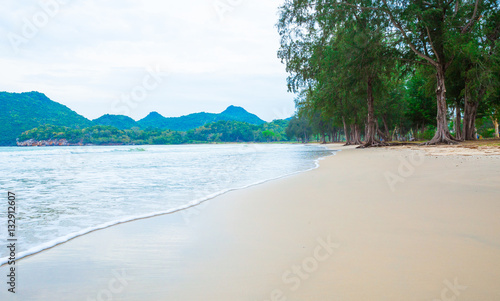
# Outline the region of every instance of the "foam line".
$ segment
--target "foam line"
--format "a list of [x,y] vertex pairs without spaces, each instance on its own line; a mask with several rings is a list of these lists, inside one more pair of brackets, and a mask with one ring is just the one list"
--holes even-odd
[[[254,183],[239,187],[226,189],[209,195],[197,200],[193,201],[186,205],[165,211],[156,212],[137,216],[131,216],[105,223],[98,226],[87,228],[61,237],[31,248],[25,251],[20,252],[16,254],[16,261],[29,256],[34,255],[48,249],[58,246],[78,237],[88,234],[92,232],[108,228],[116,225],[130,222],[142,219],[169,214],[188,209],[199,205],[218,196],[225,194],[232,191],[244,189],[279,179],[314,170],[320,167],[319,161],[336,154],[339,150],[331,150],[331,155],[324,156],[315,160],[315,167],[300,171],[290,173],[280,176],[255,182]],[[0,267],[8,263],[8,257],[0,258]],[[325,146],[326,149],[329,149]]]

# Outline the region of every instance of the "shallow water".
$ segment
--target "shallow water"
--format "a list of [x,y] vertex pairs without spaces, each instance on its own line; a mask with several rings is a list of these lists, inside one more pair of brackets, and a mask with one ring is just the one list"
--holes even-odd
[[[234,144],[230,145],[132,146],[27,148],[0,148],[0,187],[3,192],[10,191],[16,193],[18,210],[17,219],[18,257],[34,253],[88,232],[117,223],[174,211],[194,205],[216,195],[232,190],[314,168],[319,158],[330,155],[331,151],[319,146],[287,145]],[[6,229],[0,232],[0,241],[7,241],[7,215],[1,214],[0,223]],[[1,249],[0,254],[0,264],[6,263],[7,249]],[[189,216],[185,216],[185,223],[189,222]],[[6,201],[4,206],[2,210],[7,211]]]

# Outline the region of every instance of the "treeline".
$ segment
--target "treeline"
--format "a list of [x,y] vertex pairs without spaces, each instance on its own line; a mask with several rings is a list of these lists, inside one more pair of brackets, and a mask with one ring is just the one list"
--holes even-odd
[[298,114],[290,123],[289,132],[305,142],[311,135],[320,134],[323,141],[336,139],[365,146],[383,145],[392,140],[429,140],[428,144],[449,143],[486,137],[498,137],[498,121],[500,117],[500,6],[497,0],[446,1],[328,0],[286,0],[280,11],[278,30],[281,37],[281,47],[278,54],[289,73],[288,90],[297,94],[296,103]]
[[30,140],[40,141],[55,140],[67,140],[69,144],[98,145],[146,145],[151,144],[155,145],[172,144],[199,143],[234,142],[269,142],[290,141],[285,132],[289,122],[285,120],[275,120],[275,121],[257,126],[243,122],[233,121],[219,121],[191,130],[184,132],[149,128],[145,129],[134,128],[127,130],[121,130],[115,127],[109,126],[94,126],[82,129],[75,129],[62,126],[44,125],[22,133],[18,140],[19,142]]

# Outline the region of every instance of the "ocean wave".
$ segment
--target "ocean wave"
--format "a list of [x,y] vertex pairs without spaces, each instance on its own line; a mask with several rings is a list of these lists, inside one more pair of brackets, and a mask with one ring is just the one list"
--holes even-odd
[[[327,157],[335,155],[338,150],[330,150],[325,146],[321,146],[330,153],[314,160],[314,167],[293,172],[286,173],[282,175],[268,178],[256,181],[250,184],[220,190],[192,201],[182,206],[163,211],[157,211],[146,214],[125,217],[111,221],[95,226],[86,228],[79,231],[68,234],[30,248],[26,251],[22,251],[16,254],[16,260],[31,256],[65,243],[69,241],[87,234],[121,224],[131,222],[142,219],[154,217],[173,213],[192,208],[208,201],[216,197],[232,191],[244,189],[271,181],[288,177],[316,169],[320,166],[319,162]],[[8,263],[8,257],[0,258],[0,267]]]

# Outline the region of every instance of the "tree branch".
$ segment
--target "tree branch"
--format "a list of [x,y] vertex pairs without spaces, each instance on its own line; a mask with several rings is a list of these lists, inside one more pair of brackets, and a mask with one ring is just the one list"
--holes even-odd
[[434,47],[433,42],[431,37],[430,32],[427,26],[425,26],[429,40],[429,42],[433,51],[435,56],[436,56],[437,62],[440,63],[440,58],[435,48]]
[[377,7],[365,7],[352,4],[344,2],[337,2],[334,4],[339,4],[348,6],[353,7],[360,10],[379,10],[379,8]]
[[[454,12],[453,16],[455,17],[458,12],[459,6],[459,0],[456,0],[455,5]],[[448,3],[451,4],[451,1]]]
[[451,65],[455,58],[455,55],[453,55],[449,61],[445,64],[444,69],[445,70],[447,70],[450,65]]
[[412,44],[406,33],[400,24],[394,20],[394,18],[390,10],[386,0],[382,0],[384,4],[387,8],[387,10],[384,10],[389,16],[390,19],[393,24],[401,33],[404,39],[411,49],[420,57],[426,60],[431,64],[434,66],[438,67],[439,65],[438,63],[428,56],[420,52],[413,43]]
[[467,25],[462,29],[461,33],[463,34],[467,32],[475,22],[476,17],[478,8],[478,5],[480,0],[476,0],[473,15],[471,19]]
[[420,41],[422,44],[424,52],[425,55],[430,57],[430,56],[427,49],[426,45],[425,36],[423,32],[420,32]]
[[431,64],[425,61],[420,60],[418,61],[413,60],[409,59],[402,58],[398,57],[391,57],[395,60],[398,60],[412,63],[417,64],[419,64],[427,66],[432,66]]

